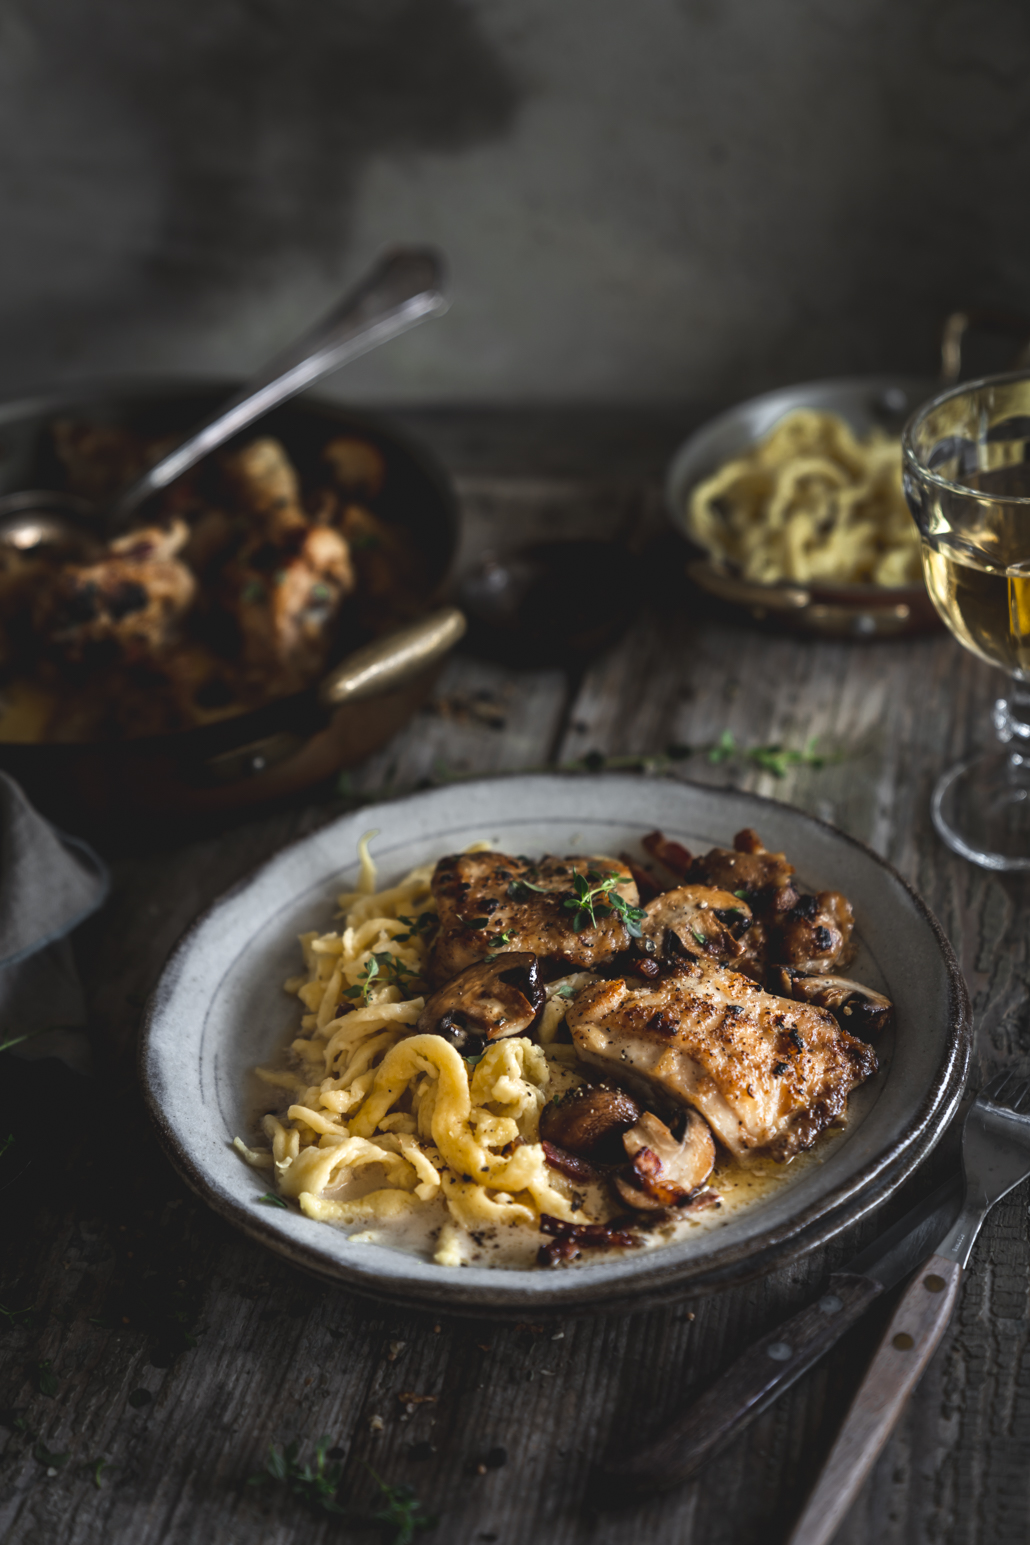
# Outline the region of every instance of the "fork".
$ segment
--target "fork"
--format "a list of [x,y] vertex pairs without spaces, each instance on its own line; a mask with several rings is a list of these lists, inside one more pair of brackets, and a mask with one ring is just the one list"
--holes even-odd
[[966,1191],[962,1212],[933,1255],[918,1272],[901,1299],[845,1419],[839,1435],[788,1545],[828,1545],[888,1438],[950,1320],[958,1295],[961,1278],[988,1210],[1030,1174],[1030,1085],[1001,1073],[984,1088],[970,1107],[963,1127],[962,1152]]

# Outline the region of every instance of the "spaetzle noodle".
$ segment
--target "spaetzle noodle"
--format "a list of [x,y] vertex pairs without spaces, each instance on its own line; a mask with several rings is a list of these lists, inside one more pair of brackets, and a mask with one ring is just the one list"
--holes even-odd
[[692,490],[688,512],[689,532],[702,547],[750,581],[769,584],[784,582],[871,583],[890,587],[918,583],[921,571],[918,532],[907,508],[901,484],[901,441],[876,430],[860,441],[839,415],[801,408],[785,416],[747,455],[730,461]]
[[[235,1139],[234,1148],[249,1165],[274,1172],[279,1193],[312,1219],[339,1224],[394,1224],[436,1205],[443,1209],[434,1258],[442,1264],[461,1264],[463,1239],[470,1231],[496,1225],[537,1226],[542,1212],[570,1222],[576,1218],[571,1190],[547,1166],[537,1127],[553,1074],[544,1048],[521,1036],[499,1040],[472,1066],[440,1035],[411,1033],[426,1002],[420,986],[437,909],[430,888],[433,864],[421,866],[387,889],[376,891],[376,867],[369,850],[374,831],[360,841],[357,888],[339,897],[340,927],[324,934],[309,932],[300,937],[306,971],[284,984],[304,1008],[299,1034],[289,1044],[289,1066],[256,1069],[266,1089],[282,1091],[286,1108],[262,1118],[266,1150]],[[550,1034],[564,1003],[552,999]]]

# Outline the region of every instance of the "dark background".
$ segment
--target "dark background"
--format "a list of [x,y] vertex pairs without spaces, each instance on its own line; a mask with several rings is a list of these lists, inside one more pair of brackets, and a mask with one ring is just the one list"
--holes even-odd
[[246,371],[319,312],[383,244],[400,239],[438,241],[452,256],[456,302],[450,314],[356,365],[335,389],[376,401],[688,401],[711,406],[781,381],[862,369],[932,369],[939,316],[958,304],[1027,305],[1030,7],[1010,0],[415,0],[0,0],[0,392],[99,372]]

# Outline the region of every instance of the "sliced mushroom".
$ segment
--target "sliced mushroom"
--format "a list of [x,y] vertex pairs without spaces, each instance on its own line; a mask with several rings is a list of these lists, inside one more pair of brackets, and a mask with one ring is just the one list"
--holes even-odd
[[544,1002],[545,994],[540,980],[537,955],[527,952],[504,952],[493,960],[468,967],[429,998],[417,1022],[416,1032],[440,1034],[465,1055],[476,1055],[491,1041],[525,1032],[531,1026]]
[[641,1117],[641,1105],[624,1090],[613,1085],[602,1083],[578,1085],[545,1106],[540,1118],[540,1139],[571,1154],[590,1157],[600,1162],[618,1163],[623,1157],[621,1138]]
[[853,910],[847,899],[838,892],[825,891],[818,894],[801,896],[782,917],[772,941],[773,958],[805,974],[828,972],[846,959],[854,924]]
[[630,1175],[617,1177],[615,1183],[621,1197],[630,1206],[644,1210],[658,1210],[682,1205],[703,1185],[714,1167],[715,1147],[711,1132],[704,1120],[693,1110],[687,1112],[687,1122],[682,1137],[677,1139],[663,1122],[651,1112],[644,1112],[634,1127],[624,1134],[623,1145],[632,1162]]
[[864,1041],[871,1040],[890,1027],[893,1021],[893,1004],[885,996],[854,980],[839,976],[822,974],[806,975],[794,971],[787,967],[771,967],[766,987],[777,995],[811,1003],[830,1011],[846,1031]]
[[672,933],[689,954],[705,954],[723,963],[735,964],[749,954],[748,933],[752,923],[752,912],[747,903],[729,892],[704,885],[687,885],[665,892],[647,904],[642,930],[642,941],[653,940],[659,954],[667,955],[676,948],[667,936]]

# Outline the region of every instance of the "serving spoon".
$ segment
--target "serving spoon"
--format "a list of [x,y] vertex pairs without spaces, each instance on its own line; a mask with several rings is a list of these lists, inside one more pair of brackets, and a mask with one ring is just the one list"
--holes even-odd
[[75,546],[81,540],[84,527],[98,528],[109,538],[126,529],[133,515],[150,498],[253,422],[342,365],[406,331],[428,316],[442,314],[448,307],[443,256],[430,247],[399,247],[387,251],[334,309],[271,360],[238,391],[102,511],[73,495],[53,490],[22,490],[0,496],[0,542],[25,550],[44,544]]

